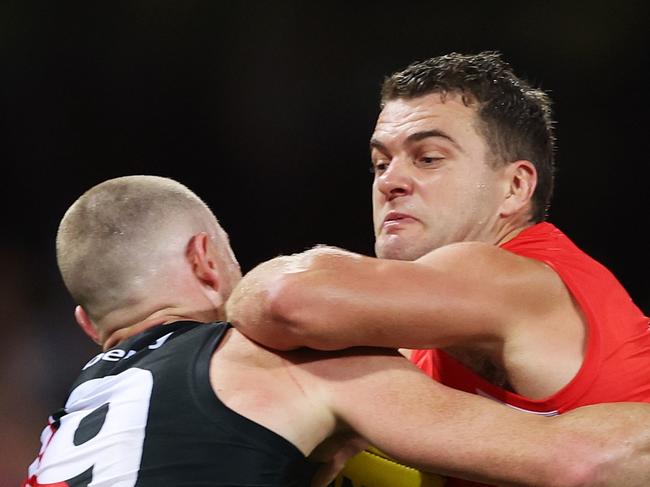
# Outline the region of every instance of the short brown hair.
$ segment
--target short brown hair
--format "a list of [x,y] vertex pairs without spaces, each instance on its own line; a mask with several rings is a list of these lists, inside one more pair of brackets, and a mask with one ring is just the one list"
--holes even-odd
[[538,173],[538,183],[532,198],[532,221],[544,221],[553,192],[555,139],[551,114],[551,101],[547,94],[530,86],[527,82],[516,76],[498,52],[487,51],[472,55],[453,53],[414,63],[385,79],[381,93],[381,105],[396,98],[414,98],[432,93],[459,93],[466,105],[478,104],[477,112],[480,123],[478,128],[484,137],[497,163],[506,163],[524,159],[533,163]]

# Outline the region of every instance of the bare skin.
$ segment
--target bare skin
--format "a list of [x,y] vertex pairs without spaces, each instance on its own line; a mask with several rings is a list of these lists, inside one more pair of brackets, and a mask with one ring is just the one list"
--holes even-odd
[[[227,317],[247,336],[274,349],[287,351],[305,347],[321,350],[338,350],[361,346],[396,348],[441,348],[491,382],[532,399],[546,398],[566,386],[581,368],[588,338],[584,316],[559,276],[545,264],[498,248],[531,225],[532,197],[537,181],[536,168],[527,160],[492,166],[488,147],[477,126],[475,107],[465,105],[453,92],[443,99],[438,94],[388,101],[380,115],[371,142],[371,156],[375,172],[373,187],[373,213],[378,259],[358,255],[339,249],[319,247],[297,255],[279,257],[263,264],[246,275],[227,303]],[[585,407],[553,420],[555,424],[579,424],[597,434],[603,425],[630,421],[644,424],[650,405],[628,403]],[[620,486],[645,477],[648,431],[630,429],[617,440],[621,445],[635,435],[637,451],[617,465]],[[545,447],[520,445],[519,454],[538,452]],[[625,473],[626,467],[637,472]]]
[[[638,421],[648,421],[648,410],[628,404],[623,412],[618,406],[587,408],[553,419],[524,414],[483,398],[456,391],[434,382],[394,351],[374,348],[359,348],[329,353],[304,350],[274,353],[232,329],[214,353],[210,365],[210,378],[215,394],[232,409],[284,437],[304,454],[329,463],[316,478],[314,485],[324,485],[343,459],[367,440],[394,457],[427,470],[506,485],[583,486],[615,486],[625,477],[628,487],[646,486],[650,480],[650,437],[637,429]],[[169,181],[148,180],[126,201],[141,210],[164,204],[160,212],[138,211],[139,225],[150,229],[141,236],[149,243],[152,232],[159,232],[153,241],[176,246],[159,258],[155,252],[140,252],[137,239],[125,247],[121,239],[114,244],[124,250],[135,249],[131,259],[121,256],[111,264],[121,271],[122,285],[128,290],[136,276],[147,291],[113,306],[114,311],[98,312],[97,308],[79,306],[74,314],[83,330],[103,347],[119,345],[124,340],[151,327],[183,320],[209,322],[224,318],[224,304],[240,277],[239,269],[217,220],[205,216],[206,209],[195,201],[190,207],[202,215],[203,231],[188,223],[190,214],[175,212],[175,225],[150,225],[148,219],[157,213],[169,216]],[[91,204],[79,212],[67,212],[64,220],[82,228],[89,220],[88,211],[113,211],[112,205]],[[64,231],[57,243],[59,256],[80,248]],[[70,263],[67,282],[84,282],[74,271],[89,279],[87,264],[80,266]],[[151,279],[129,274],[135,261],[158,270]],[[137,198],[152,186],[159,189],[145,206]],[[123,186],[142,183],[142,176],[125,179]],[[185,194],[180,207],[186,211],[189,195]],[[129,216],[122,224],[128,227],[134,220]],[[595,431],[593,425],[596,420],[604,423]],[[256,288],[248,286],[248,291],[255,296]],[[119,221],[123,213],[111,215]],[[104,288],[96,287],[102,298]]]
[[[238,291],[228,305],[229,316],[241,319],[244,333],[269,346],[286,349],[304,345],[319,349],[335,349],[358,345],[382,346],[396,348],[442,348],[487,379],[533,399],[547,397],[569,383],[582,365],[586,336],[584,319],[565,285],[553,270],[536,260],[520,257],[497,247],[529,226],[530,201],[536,182],[535,167],[526,160],[495,167],[488,164],[488,149],[482,135],[477,132],[475,108],[464,105],[459,96],[431,94],[420,98],[389,101],[379,117],[371,142],[371,156],[375,170],[373,193],[376,252],[382,260],[315,249],[302,257],[299,265],[287,260],[252,272],[242,283],[260,291],[256,306],[249,307],[249,292],[240,306]],[[273,322],[282,327],[283,333],[274,333]],[[555,357],[550,365],[545,358]]]
[[[641,446],[650,442],[630,433],[636,425],[636,417],[629,415],[610,422],[607,428],[594,433],[587,418],[609,412],[596,409],[552,419],[524,414],[488,400],[449,389],[432,381],[397,353],[383,349],[361,348],[329,353],[304,350],[282,353],[271,351],[245,337],[236,330],[231,330],[211,360],[210,376],[215,394],[230,408],[284,437],[306,455],[325,464],[312,485],[327,485],[348,457],[369,441],[396,459],[429,471],[504,485],[550,486],[615,485],[613,474],[621,471],[632,478],[630,486],[641,485],[649,479],[644,472],[649,472],[650,454],[640,455]],[[179,320],[200,320],[207,312],[206,308],[188,303],[220,302],[220,272],[208,239],[203,233],[189,240],[187,272],[180,276],[181,286],[194,295],[186,301],[178,296],[176,305],[164,305],[156,300],[154,292],[147,305],[159,310],[132,325],[115,330],[102,341],[116,344],[150,327]],[[83,323],[84,311],[80,308],[76,314],[85,330],[95,328],[92,323]],[[619,467],[620,461],[631,457],[636,459],[631,466]],[[223,311],[214,309],[214,318],[218,319]]]
[[[233,329],[229,331],[211,360],[210,377],[215,394],[231,409],[282,436],[313,460],[325,464],[312,483],[316,487],[326,486],[333,479],[348,458],[370,442],[398,460],[423,470],[506,486],[615,486],[625,474],[630,480],[625,485],[632,487],[646,485],[650,463],[650,439],[638,433],[635,415],[615,415],[621,408],[608,409],[598,406],[556,418],[546,418],[524,414],[488,400],[449,389],[431,380],[398,354],[383,349],[361,348],[338,352],[295,351],[278,354],[262,347]],[[590,421],[605,417],[611,419],[599,430],[594,432]],[[137,326],[131,330],[142,330],[149,327]]]
[[[613,466],[605,445],[615,453],[611,457],[621,458],[629,447],[614,440],[617,436],[630,433],[635,427],[630,416],[627,421],[612,421],[608,436],[593,432],[590,423],[582,415],[547,418],[523,414],[493,402],[446,388],[428,378],[398,354],[381,349],[361,348],[338,352],[318,352],[303,350],[278,354],[263,348],[233,330],[212,361],[211,376],[215,393],[232,409],[281,435],[316,460],[328,462],[343,450],[345,459],[364,443],[352,443],[357,447],[345,451],[351,440],[363,437],[396,459],[424,470],[502,485],[600,485],[608,485],[608,474],[600,474]],[[326,485],[337,469],[323,469],[331,474],[313,485]],[[583,412],[590,417],[606,412],[597,408]],[[593,451],[590,445],[601,441],[601,451]]]

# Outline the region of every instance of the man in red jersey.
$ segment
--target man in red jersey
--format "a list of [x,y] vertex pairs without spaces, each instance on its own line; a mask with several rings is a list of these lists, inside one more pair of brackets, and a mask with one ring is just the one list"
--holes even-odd
[[414,349],[411,359],[430,376],[455,388],[488,397],[531,413],[552,416],[585,405],[607,402],[650,402],[650,323],[611,273],[576,247],[558,228],[544,221],[553,188],[554,141],[548,96],[517,77],[496,52],[473,55],[450,54],[414,64],[386,79],[382,91],[382,108],[370,144],[374,172],[373,201],[377,259],[323,247],[261,265],[246,277],[228,305],[228,315],[248,337],[272,347],[286,350],[301,346],[328,350],[360,345]]
[[[129,176],[103,181],[80,196],[64,215],[56,235],[57,261],[64,283],[77,304],[74,316],[85,333],[103,349],[82,368],[63,407],[52,415],[41,436],[42,447],[29,469],[25,487],[119,487],[201,486],[316,487],[326,485],[338,466],[363,437],[395,458],[427,470],[511,485],[617,486],[621,476],[631,479],[627,487],[646,487],[650,481],[650,435],[637,427],[638,416],[627,414],[607,420],[612,410],[601,405],[577,410],[555,420],[520,413],[483,398],[457,391],[432,381],[393,350],[368,348],[329,352],[306,350],[278,353],[254,343],[222,320],[225,301],[242,275],[227,236],[210,209],[196,194],[175,180],[154,176]],[[640,403],[636,411],[650,423],[650,410]],[[607,423],[598,431],[590,430],[592,421]],[[544,444],[543,452],[534,451],[537,444]],[[462,445],[464,455],[454,454]],[[465,437],[474,440],[465,447]]]

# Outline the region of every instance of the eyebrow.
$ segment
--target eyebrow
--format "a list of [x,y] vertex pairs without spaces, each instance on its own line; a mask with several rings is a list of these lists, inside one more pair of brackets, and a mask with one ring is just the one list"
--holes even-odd
[[[406,142],[410,144],[416,142],[429,138],[436,137],[445,139],[452,143],[456,148],[462,152],[464,151],[455,139],[445,132],[437,129],[432,129],[430,130],[422,131],[411,134],[406,138]],[[386,153],[387,149],[385,145],[375,138],[370,139],[370,148],[376,148]]]

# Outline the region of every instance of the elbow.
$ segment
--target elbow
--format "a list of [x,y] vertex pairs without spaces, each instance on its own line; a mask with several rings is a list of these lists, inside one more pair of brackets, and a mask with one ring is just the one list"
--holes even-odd
[[260,265],[243,278],[233,292],[226,306],[226,315],[233,325],[249,338],[263,345],[276,350],[287,351],[302,347],[309,347],[324,350],[340,348],[330,342],[327,326],[331,312],[331,303],[323,297],[326,293],[322,285],[304,265],[296,271],[296,258],[291,256],[277,258]]
[[283,275],[269,283],[265,290],[264,297],[261,304],[265,308],[263,312],[266,324],[273,331],[274,339],[273,348],[280,350],[290,350],[306,345],[305,340],[305,300],[301,295],[301,289],[305,288],[295,281],[296,279],[290,276]]
[[335,332],[336,328],[331,327],[330,322],[332,315],[331,305],[323,296],[324,290],[308,278],[304,279],[304,275],[296,274],[286,274],[272,281],[266,289],[264,303],[266,319],[276,335],[271,346],[276,349],[285,351],[303,347],[307,347],[318,350],[338,350],[351,345],[339,343],[339,334]]
[[250,287],[245,283],[234,291],[226,306],[227,318],[235,328],[250,339],[268,348],[281,351],[289,351],[305,345],[302,341],[299,323],[293,318],[298,312],[296,304],[300,298],[293,297],[292,287],[283,275],[262,280],[258,280]]
[[282,278],[269,278],[269,276],[251,274],[243,279],[233,291],[226,304],[226,316],[229,322],[239,331],[250,339],[264,346],[278,350],[292,350],[300,346],[293,337],[291,322],[287,318],[288,309],[285,294],[285,286],[281,284]]

